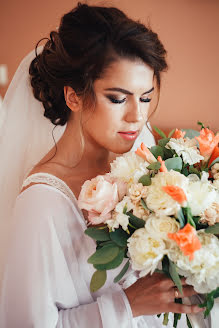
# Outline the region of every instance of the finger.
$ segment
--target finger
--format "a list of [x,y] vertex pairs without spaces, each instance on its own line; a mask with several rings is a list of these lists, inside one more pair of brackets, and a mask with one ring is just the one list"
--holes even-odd
[[188,305],[176,303],[169,303],[168,307],[168,311],[166,312],[180,313],[184,313],[188,314],[193,313],[199,313],[204,311],[206,309],[202,308],[201,308],[197,305]]
[[[178,290],[179,289],[174,288],[173,290],[173,294],[175,297],[176,298],[182,298],[187,297],[198,294],[194,289],[192,286],[186,285],[188,286],[183,286],[182,291],[183,291],[182,295]],[[178,296],[177,294],[178,292]]]

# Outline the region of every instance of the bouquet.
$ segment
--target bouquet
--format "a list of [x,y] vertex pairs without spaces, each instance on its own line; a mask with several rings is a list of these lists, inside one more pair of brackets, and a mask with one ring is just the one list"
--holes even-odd
[[[205,317],[209,314],[214,304],[214,299],[219,297],[219,241],[217,237],[219,230],[219,133],[215,134],[208,128],[201,126],[200,132],[195,130],[183,130],[174,129],[167,137],[160,129],[153,127],[162,138],[158,141],[158,145],[148,148],[142,143],[136,152],[130,152],[116,158],[111,164],[111,171],[105,175],[97,177],[84,183],[78,201],[79,207],[88,211],[88,219],[92,227],[86,228],[85,233],[96,241],[96,252],[88,258],[88,263],[92,263],[96,270],[91,279],[90,288],[93,293],[103,286],[107,277],[107,271],[119,267],[126,258],[127,260],[121,271],[114,279],[115,283],[122,279],[129,267],[139,272],[139,277],[143,277],[156,271],[162,272],[172,279],[178,290],[182,293],[181,277],[186,277],[186,283],[193,286],[198,293],[205,294],[205,302],[199,306],[206,308],[204,313]],[[174,314],[174,328],[180,318],[180,314]],[[163,323],[167,324],[169,314],[165,314]],[[175,299],[176,302],[182,303],[182,299]]]

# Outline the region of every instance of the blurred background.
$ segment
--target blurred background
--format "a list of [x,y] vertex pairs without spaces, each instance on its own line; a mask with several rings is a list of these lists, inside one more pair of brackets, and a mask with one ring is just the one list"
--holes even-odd
[[[209,126],[215,131],[219,130],[219,50],[219,0],[129,0],[91,1],[81,1],[90,4],[115,6],[123,10],[128,16],[150,25],[160,38],[168,52],[169,71],[163,75],[159,108],[150,123],[168,131],[175,127],[182,128],[198,128],[197,124],[198,120]],[[48,36],[50,31],[58,27],[61,16],[75,6],[78,1],[68,0],[40,0],[36,1],[26,0],[0,0],[0,94],[3,98],[14,73],[22,58],[33,49],[40,38]]]

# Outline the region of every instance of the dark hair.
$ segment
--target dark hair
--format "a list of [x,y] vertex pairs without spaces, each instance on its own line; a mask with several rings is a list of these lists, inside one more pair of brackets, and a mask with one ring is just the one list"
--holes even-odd
[[123,12],[116,8],[112,7],[101,7],[78,3],[77,7],[62,17],[59,29],[50,33],[50,37],[44,47],[42,53],[36,54],[36,58],[32,61],[29,70],[33,91],[35,98],[42,102],[45,109],[44,116],[50,119],[53,124],[58,125],[64,125],[70,116],[71,110],[66,106],[63,89],[67,85],[73,88],[77,95],[81,96],[84,102],[89,102],[94,103],[95,99],[95,94],[93,88],[93,82],[102,76],[106,68],[114,61],[121,57],[131,59],[139,58],[153,69],[157,82],[158,88],[160,88],[160,73],[168,67],[165,58],[166,52],[156,33],[142,24],[127,17]]

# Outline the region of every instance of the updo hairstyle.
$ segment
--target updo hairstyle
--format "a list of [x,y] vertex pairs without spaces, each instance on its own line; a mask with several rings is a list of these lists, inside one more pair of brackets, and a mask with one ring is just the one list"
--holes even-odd
[[62,17],[59,29],[50,33],[50,37],[44,47],[42,53],[38,54],[35,59],[31,62],[29,71],[32,88],[35,98],[42,102],[45,109],[44,116],[48,118],[54,125],[65,125],[70,115],[71,111],[65,103],[64,92],[64,86],[68,86],[72,87],[78,96],[82,97],[84,106],[95,104],[95,95],[93,87],[94,81],[102,76],[106,68],[113,62],[120,58],[135,59],[139,58],[153,69],[156,79],[158,88],[160,88],[160,73],[168,67],[165,58],[166,52],[156,33],[142,24],[127,17],[123,12],[116,8],[112,8],[94,6],[78,3],[77,7]]

